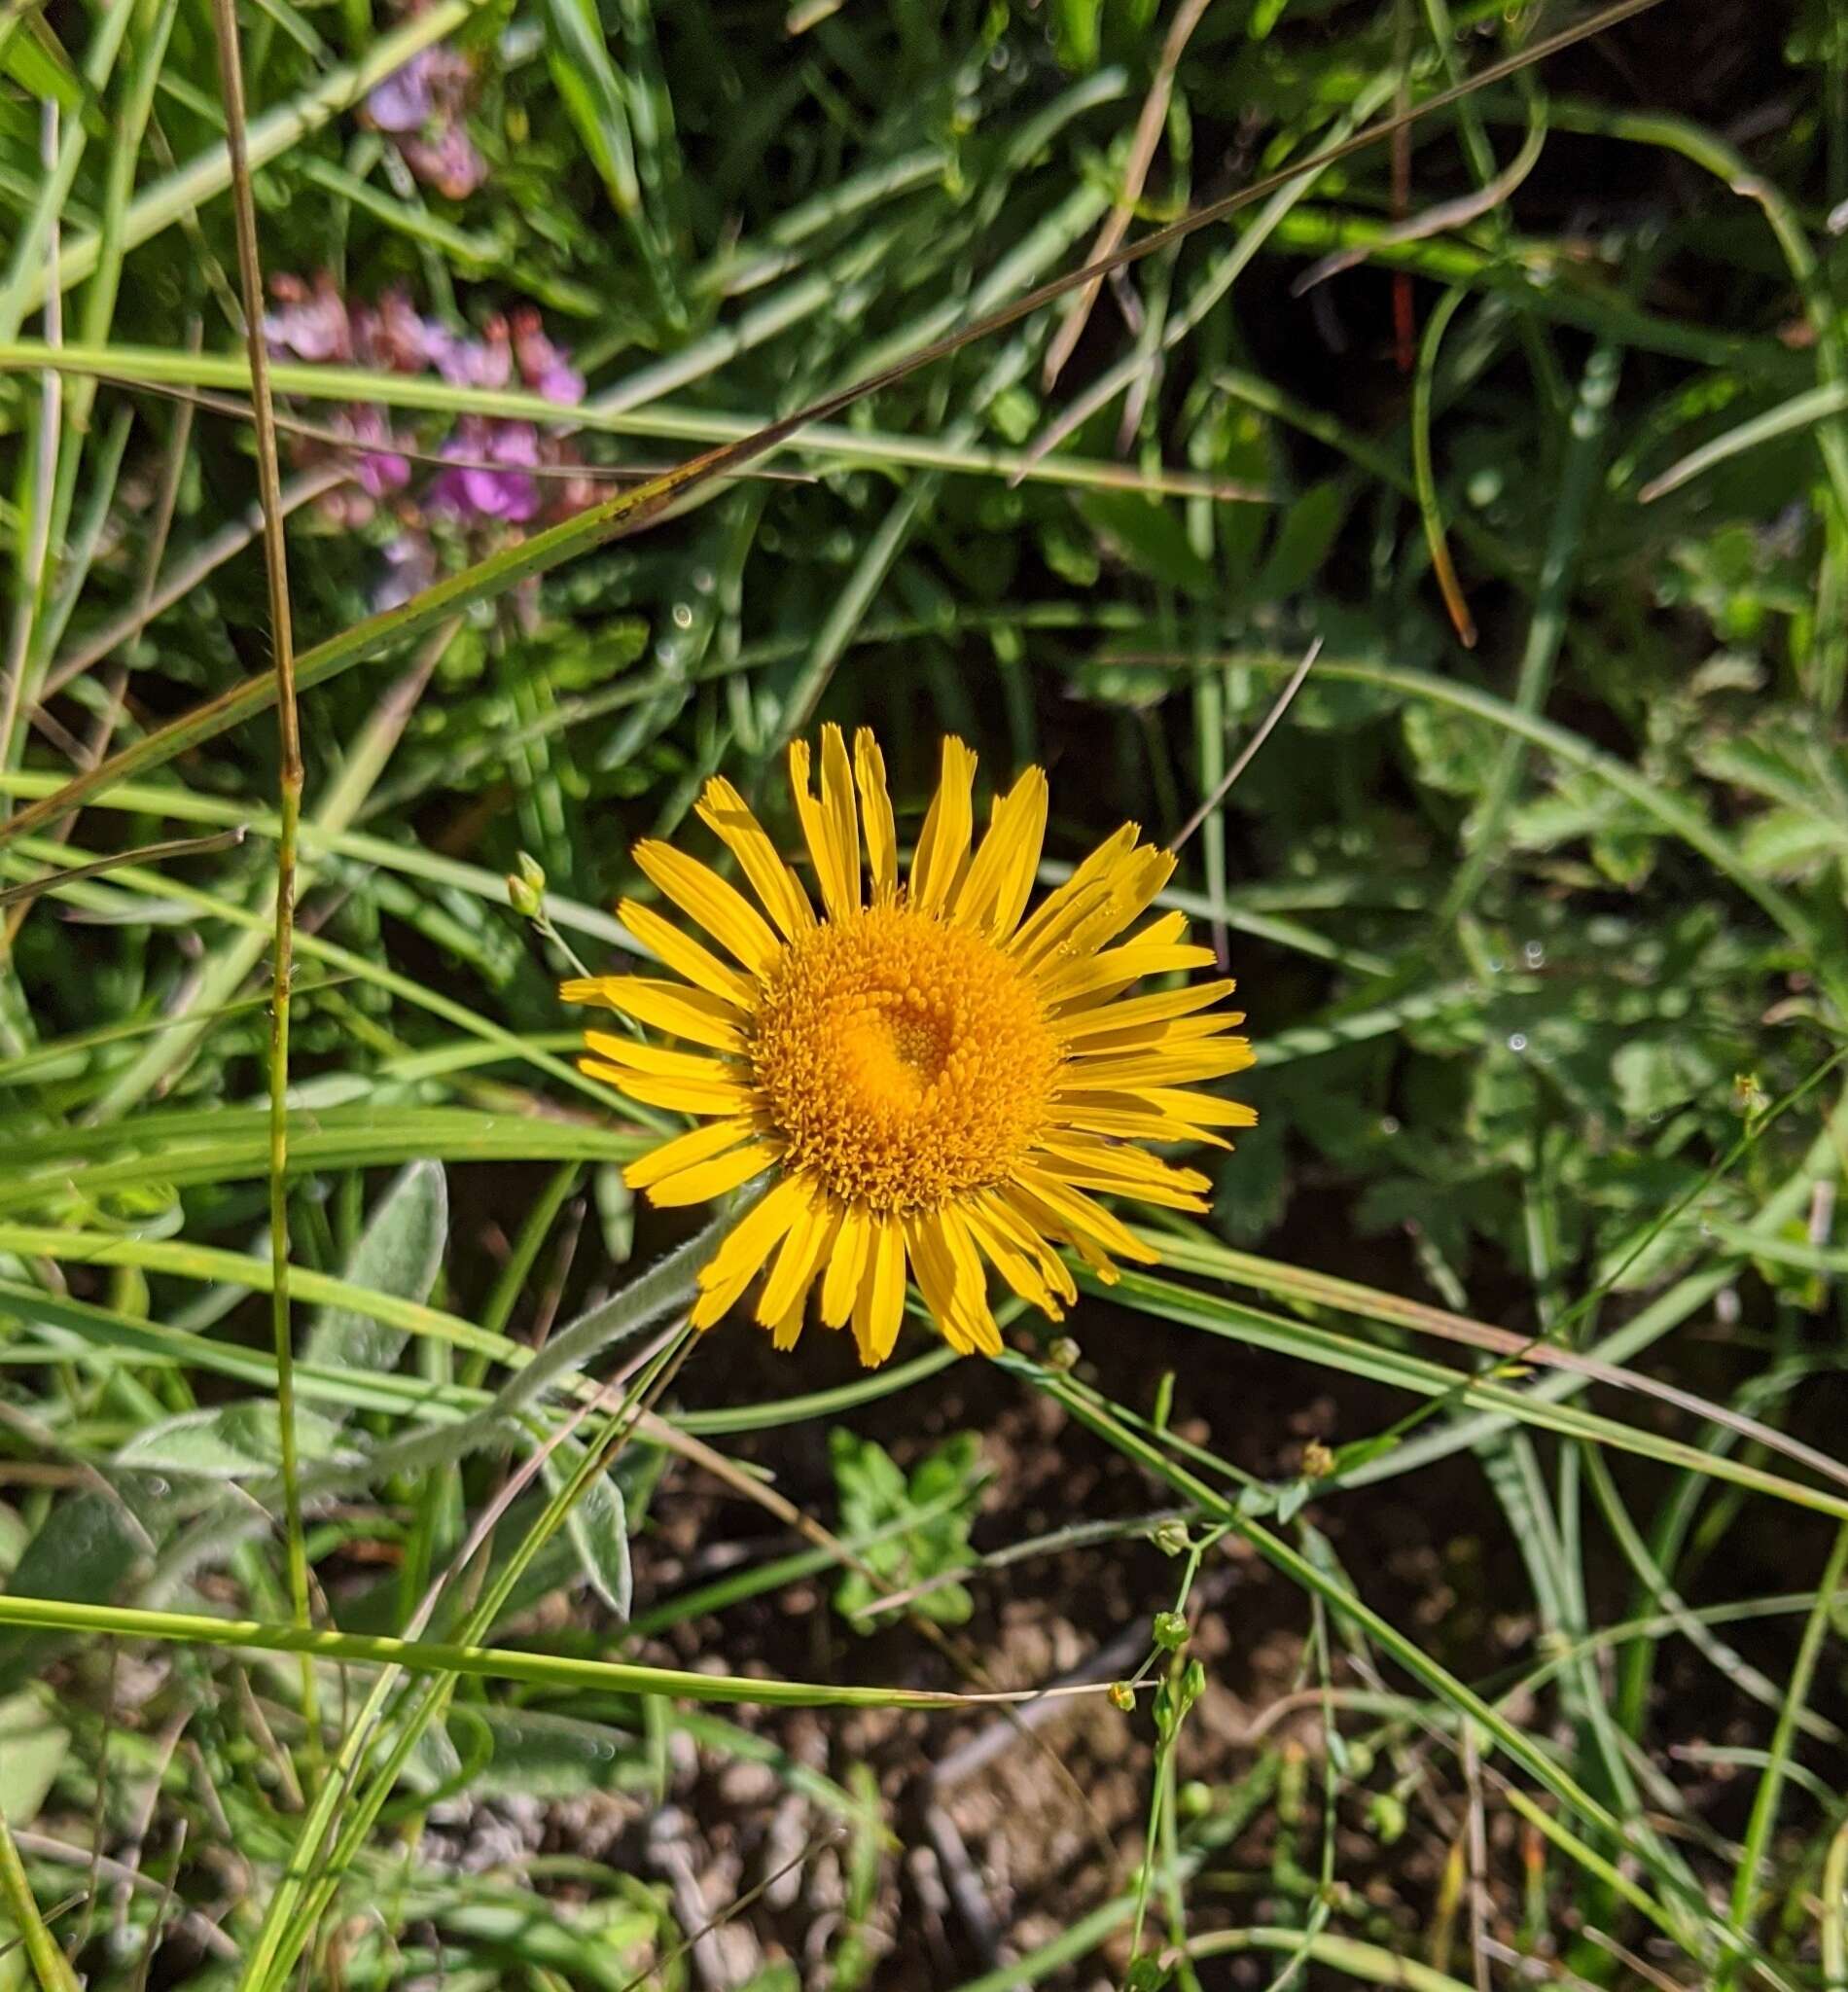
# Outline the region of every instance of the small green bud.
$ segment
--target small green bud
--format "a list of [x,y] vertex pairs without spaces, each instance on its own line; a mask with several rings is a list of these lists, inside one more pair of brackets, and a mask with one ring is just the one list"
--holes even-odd
[[1202,1662],[1196,1658],[1189,1662],[1182,1677],[1181,1690],[1183,1712],[1191,1707],[1204,1692],[1207,1685],[1206,1671]]
[[1153,1622],[1153,1636],[1157,1647],[1169,1653],[1179,1652],[1187,1643],[1190,1635],[1190,1625],[1184,1614],[1170,1610],[1155,1614]]
[[528,853],[521,851],[518,855],[516,870],[506,876],[510,905],[525,919],[537,919],[542,912],[547,877],[543,869]]
[[1407,1821],[1406,1807],[1402,1799],[1393,1793],[1373,1794],[1368,1802],[1368,1814],[1370,1827],[1382,1846],[1391,1847],[1404,1834]]
[[1054,1339],[1048,1347],[1046,1359],[1048,1368],[1060,1372],[1069,1372],[1075,1370],[1083,1352],[1074,1337],[1062,1335]]
[[1136,1690],[1128,1681],[1119,1680],[1111,1684],[1108,1692],[1113,1705],[1119,1711],[1126,1714],[1134,1711],[1136,1704]]
[[1196,1821],[1207,1817],[1213,1809],[1214,1799],[1211,1785],[1196,1779],[1184,1783],[1177,1794],[1177,1807],[1183,1820]]
[[1163,1554],[1172,1557],[1186,1553],[1191,1547],[1191,1538],[1186,1524],[1178,1519],[1168,1519],[1157,1524],[1152,1532],[1151,1540]]
[[1336,1470],[1337,1463],[1333,1451],[1321,1441],[1312,1440],[1304,1446],[1301,1465],[1302,1476],[1309,1479],[1322,1479],[1331,1476]]

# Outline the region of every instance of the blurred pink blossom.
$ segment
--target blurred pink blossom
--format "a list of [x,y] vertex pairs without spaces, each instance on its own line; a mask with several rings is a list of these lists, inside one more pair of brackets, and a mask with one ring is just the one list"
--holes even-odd
[[451,199],[463,199],[486,178],[486,163],[466,131],[465,115],[473,92],[474,65],[466,55],[442,45],[423,50],[374,87],[366,99],[364,121],[393,139],[414,175]]
[[[387,570],[374,590],[374,607],[394,607],[431,585],[446,564],[465,563],[519,538],[530,523],[561,520],[594,503],[598,494],[571,441],[529,421],[464,412],[436,443],[443,462],[425,474],[387,410],[367,403],[338,409],[326,424],[349,446],[352,477],[318,500],[319,513],[333,527],[354,532],[384,516],[397,530],[383,550]],[[531,305],[489,318],[477,334],[421,317],[403,289],[389,289],[372,303],[347,302],[325,271],[310,281],[286,273],[271,280],[275,307],[265,319],[266,336],[274,352],[309,362],[355,365],[378,372],[412,375],[434,371],[455,386],[494,391],[519,385],[563,408],[582,402],[586,382]],[[298,462],[325,461],[339,445],[311,436],[294,438],[291,452]]]

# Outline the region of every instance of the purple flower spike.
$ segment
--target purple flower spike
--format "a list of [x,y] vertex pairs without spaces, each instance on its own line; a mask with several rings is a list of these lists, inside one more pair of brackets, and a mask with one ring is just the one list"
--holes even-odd
[[536,516],[540,509],[539,480],[528,473],[539,462],[537,434],[529,424],[491,423],[480,417],[464,416],[444,452],[460,460],[440,474],[431,488],[428,504],[432,512],[445,513],[465,522],[471,519],[524,523]]
[[405,374],[421,373],[433,357],[434,342],[439,335],[420,318],[402,290],[389,290],[380,297],[374,309],[360,307],[353,312],[354,347],[364,364]]
[[435,76],[435,51],[422,50],[372,89],[366,101],[367,117],[376,128],[393,134],[417,131],[429,122],[436,110],[431,86]]
[[481,341],[457,337],[442,329],[432,329],[428,347],[431,359],[444,378],[457,386],[501,389],[510,383],[513,372],[513,356],[505,321],[498,318],[492,319]]
[[435,140],[401,135],[398,148],[414,175],[449,199],[463,200],[480,185],[487,175],[487,163],[458,122],[444,124]]
[[264,317],[265,338],[272,350],[310,362],[344,361],[353,357],[351,327],[346,305],[326,271],[316,277],[312,291],[297,277],[286,275],[276,277],[270,287],[280,308]]
[[389,570],[374,588],[373,602],[375,612],[382,612],[400,606],[435,583],[438,576],[438,562],[435,548],[425,533],[408,529],[384,549],[384,557]]
[[576,406],[583,398],[585,387],[584,376],[569,365],[568,354],[544,333],[538,311],[524,306],[514,314],[512,325],[514,350],[523,381],[548,400],[563,406]]
[[[367,451],[358,458],[355,468],[356,481],[375,500],[405,487],[409,481],[412,470],[409,459],[392,447]],[[353,410],[340,424],[358,443],[390,445],[393,440],[389,425],[379,409],[364,406]]]

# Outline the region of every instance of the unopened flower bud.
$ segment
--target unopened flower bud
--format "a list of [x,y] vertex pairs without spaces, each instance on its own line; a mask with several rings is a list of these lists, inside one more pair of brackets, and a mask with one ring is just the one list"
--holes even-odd
[[1170,1518],[1160,1522],[1152,1530],[1151,1540],[1163,1554],[1172,1557],[1186,1553],[1191,1547],[1191,1539],[1186,1524],[1178,1519]]
[[1153,1622],[1153,1635],[1155,1645],[1167,1653],[1179,1652],[1186,1644],[1190,1635],[1189,1623],[1184,1614],[1172,1611],[1165,1611],[1155,1614]]
[[518,853],[517,869],[507,875],[506,881],[510,904],[524,919],[537,919],[541,913],[547,881],[545,871],[527,852]]

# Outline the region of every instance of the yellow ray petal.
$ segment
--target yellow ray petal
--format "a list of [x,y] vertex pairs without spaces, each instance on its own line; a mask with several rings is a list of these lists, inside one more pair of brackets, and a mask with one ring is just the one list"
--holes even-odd
[[771,1325],[772,1345],[778,1352],[787,1352],[797,1347],[804,1322],[809,1289],[804,1285],[778,1320]]
[[649,1200],[658,1207],[678,1207],[714,1200],[750,1182],[778,1159],[783,1150],[778,1143],[753,1143],[683,1169],[658,1181],[648,1191]]
[[564,1001],[599,1004],[681,1038],[726,1052],[742,1053],[746,1047],[734,1007],[697,988],[653,978],[612,976],[565,982],[559,991]]
[[1119,1031],[1129,1026],[1162,1022],[1207,1009],[1236,988],[1233,980],[1226,978],[1193,983],[1178,988],[1152,992],[1142,996],[1091,1009],[1057,1022],[1058,1034],[1070,1044],[1103,1033]]
[[1043,769],[1030,768],[1022,774],[1007,797],[996,800],[988,829],[953,902],[951,917],[999,937],[1011,933],[1017,922],[1037,867],[1048,803],[1048,784]]
[[814,870],[823,905],[830,916],[838,917],[851,909],[847,881],[842,874],[839,851],[825,809],[812,793],[810,749],[806,740],[792,740],[788,750],[789,783]]
[[860,846],[854,797],[854,775],[841,729],[832,723],[823,728],[821,766],[822,812],[841,883],[841,914],[855,910],[861,903]]
[[873,1223],[866,1206],[857,1204],[846,1207],[827,1266],[821,1298],[821,1317],[827,1326],[837,1328],[847,1324],[861,1287],[873,1232]]
[[1068,1056],[1075,1061],[1093,1061],[1132,1051],[1155,1052],[1200,1045],[1226,1037],[1244,1021],[1243,1013],[1225,1012],[1203,1016],[1185,1016],[1103,1032],[1068,1047]]
[[638,868],[669,899],[755,975],[766,972],[780,951],[780,945],[767,923],[731,885],[703,864],[657,840],[646,839],[633,846],[631,856]]
[[1001,1335],[987,1300],[987,1267],[959,1205],[946,1203],[936,1215],[937,1228],[949,1253],[954,1269],[953,1300],[979,1352],[990,1355],[1001,1352]]
[[642,946],[701,990],[742,1012],[750,1012],[756,1004],[756,988],[749,979],[687,935],[652,907],[626,898],[618,905],[618,918]]
[[1065,1071],[1074,1089],[1130,1090],[1152,1085],[1171,1087],[1223,1077],[1250,1068],[1256,1058],[1248,1040],[1231,1039],[1126,1054],[1068,1066]]
[[973,1207],[990,1229],[1007,1241],[1033,1263],[1050,1291],[1068,1305],[1076,1301],[1078,1290],[1068,1266],[1059,1255],[1053,1242],[1027,1221],[1019,1210],[1009,1204],[1001,1193],[991,1191],[978,1193]]
[[1211,1179],[1197,1170],[1168,1162],[1139,1147],[1074,1130],[1062,1130],[1049,1136],[1041,1146],[1048,1153],[1080,1166],[1091,1166],[1123,1179],[1161,1183],[1196,1195],[1211,1191]]
[[649,1042],[597,1031],[588,1031],[585,1040],[587,1051],[605,1061],[628,1070],[665,1077],[729,1085],[745,1084],[746,1073],[733,1062],[702,1053],[678,1050]]
[[[1164,914],[1148,923],[1111,952],[1113,959],[1126,959],[1126,948],[1175,948],[1185,943],[1189,925],[1186,915],[1177,911]],[[1065,999],[1058,1006],[1060,1023],[1076,1014],[1117,1001],[1138,977],[1133,975],[1100,982],[1082,997]],[[1040,963],[1038,974],[1042,979],[1074,963],[1070,955],[1054,960],[1049,958]]]
[[1024,964],[1033,961],[1070,924],[1075,907],[1089,907],[1110,876],[1135,847],[1140,826],[1125,823],[1083,861],[1065,882],[1055,889],[1016,932],[1007,950]]
[[1017,795],[1030,779],[1034,783],[1021,806],[1020,818],[1013,828],[1011,861],[1001,879],[989,930],[998,943],[1006,943],[1019,926],[1038,874],[1049,803],[1049,788],[1043,770],[1034,767],[1021,777],[1013,794]]
[[1098,991],[1114,992],[1147,976],[1210,966],[1216,958],[1211,947],[1185,943],[1147,943],[1133,941],[1123,945],[1080,959],[1050,964],[1038,982],[1042,1000],[1051,1008]]
[[920,1291],[942,1334],[959,1353],[997,1353],[1001,1345],[999,1333],[986,1304],[978,1257],[960,1225],[952,1233],[953,1211],[947,1206],[906,1221],[906,1240]]
[[1181,1118],[1202,1126],[1249,1127],[1257,1124],[1259,1117],[1256,1109],[1245,1102],[1222,1098],[1215,1095],[1158,1085],[1137,1087],[1129,1097],[1159,1112]]
[[708,781],[697,805],[697,814],[732,852],[765,910],[785,938],[793,942],[814,925],[814,914],[804,891],[732,783],[716,775]]
[[755,1131],[751,1120],[741,1117],[708,1123],[668,1140],[660,1146],[626,1165],[622,1171],[623,1181],[631,1190],[645,1191],[655,1183],[707,1159],[748,1139]]
[[1199,1143],[1225,1149],[1230,1144],[1184,1119],[1124,1103],[1136,1096],[1122,1095],[1065,1095],[1059,1101],[1057,1111],[1058,1125],[1127,1139],[1167,1143]]
[[1092,954],[1119,934],[1146,910],[1171,876],[1177,861],[1173,854],[1163,849],[1149,847],[1137,851],[1113,877],[1109,899],[1079,921],[1064,943],[1065,952],[1075,955]]
[[951,735],[942,739],[941,782],[928,811],[914,854],[909,876],[910,903],[927,911],[940,911],[949,904],[967,867],[973,825],[973,785],[977,757],[958,737]]
[[806,1201],[785,1234],[755,1311],[759,1324],[772,1327],[782,1322],[794,1303],[805,1298],[834,1227],[834,1214],[825,1193],[810,1186]]
[[1049,1143],[1038,1156],[1043,1165],[1066,1187],[1142,1200],[1196,1214],[1209,1212],[1210,1200],[1200,1192],[1211,1185],[1191,1171],[1172,1171],[1156,1176],[1098,1156],[1071,1156]]
[[966,1220],[976,1244],[996,1268],[1005,1282],[1019,1298],[1056,1322],[1064,1318],[1064,1305],[1042,1275],[1038,1263],[998,1227],[991,1224],[984,1215],[971,1210]]
[[578,1059],[579,1069],[587,1076],[609,1084],[630,1100],[668,1111],[702,1116],[736,1116],[748,1112],[755,1103],[755,1093],[744,1085],[646,1074],[586,1057]]
[[699,1296],[691,1316],[693,1327],[705,1328],[729,1311],[761,1268],[773,1247],[778,1245],[806,1209],[810,1191],[800,1180],[790,1176],[773,1186],[764,1196],[739,1219],[698,1276]]
[[1074,1243],[1081,1245],[1086,1237],[1111,1253],[1143,1263],[1158,1263],[1158,1254],[1135,1236],[1104,1207],[1079,1190],[1072,1189],[1032,1164],[1022,1164],[1016,1170],[1015,1186],[1043,1204]]
[[893,1351],[903,1319],[906,1286],[906,1256],[903,1230],[896,1218],[873,1218],[866,1265],[853,1312],[853,1330],[862,1364],[870,1369],[883,1363]]
[[894,813],[890,800],[882,754],[871,729],[857,729],[854,743],[854,765],[867,846],[869,870],[875,900],[895,894],[898,883],[898,852]]

